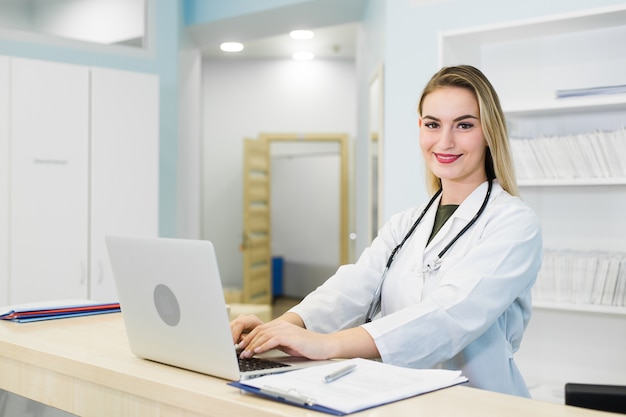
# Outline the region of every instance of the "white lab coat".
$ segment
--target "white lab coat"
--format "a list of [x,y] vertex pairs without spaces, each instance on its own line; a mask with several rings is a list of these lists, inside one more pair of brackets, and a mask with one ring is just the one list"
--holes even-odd
[[542,242],[539,220],[533,211],[517,197],[510,196],[495,180],[490,200],[484,212],[477,221],[444,255],[439,271],[423,273],[424,265],[438,254],[475,215],[482,203],[487,189],[487,182],[480,185],[459,207],[427,246],[426,242],[432,230],[438,201],[430,209],[414,232],[397,254],[387,274],[382,291],[382,311],[380,317],[364,325],[366,313],[390,253],[401,241],[424,207],[413,208],[393,216],[355,264],[341,266],[335,274],[291,310],[299,315],[309,330],[327,333],[360,325],[372,336],[384,362],[414,368],[461,369],[473,387],[523,396],[530,396],[525,383],[513,360],[513,355],[518,349],[531,314],[531,291],[541,264]]

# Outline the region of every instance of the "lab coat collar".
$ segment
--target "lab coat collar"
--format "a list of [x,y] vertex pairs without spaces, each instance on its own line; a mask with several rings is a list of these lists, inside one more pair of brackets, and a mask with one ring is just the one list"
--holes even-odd
[[[455,211],[449,220],[443,226],[428,245],[429,248],[434,246],[443,239],[447,239],[451,233],[457,234],[476,214],[483,202],[488,188],[488,183],[486,180],[476,188],[462,203]],[[502,190],[501,186],[494,180],[490,198],[491,202]],[[436,210],[430,210],[427,224],[433,224]],[[440,199],[437,202],[439,205]]]
[[[483,202],[488,188],[488,181],[485,181],[476,188],[462,203],[453,214],[452,218],[458,218],[466,220],[468,222],[473,218]],[[490,197],[490,201],[494,199],[497,194],[499,194],[502,189],[496,180],[493,181],[493,186]]]

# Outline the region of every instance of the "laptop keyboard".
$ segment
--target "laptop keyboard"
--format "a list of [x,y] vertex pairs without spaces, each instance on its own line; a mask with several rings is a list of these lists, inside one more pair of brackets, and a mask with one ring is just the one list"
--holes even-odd
[[247,359],[238,358],[239,366],[241,372],[253,371],[258,370],[287,367],[291,365],[282,363],[275,361],[265,359],[252,357]]

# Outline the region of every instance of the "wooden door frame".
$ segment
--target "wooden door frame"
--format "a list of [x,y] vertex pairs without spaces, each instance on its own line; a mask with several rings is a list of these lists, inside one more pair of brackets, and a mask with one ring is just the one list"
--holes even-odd
[[272,299],[271,245],[270,190],[270,169],[269,142],[261,138],[259,139],[244,138],[244,163],[243,170],[244,174],[243,223],[243,240],[241,245],[243,268],[241,302],[248,303],[270,304]]
[[350,194],[349,181],[349,143],[347,134],[334,134],[330,133],[318,134],[314,133],[304,134],[284,134],[263,133],[259,135],[259,139],[267,141],[270,148],[270,166],[271,164],[271,144],[274,142],[335,142],[339,144],[340,148],[340,194],[339,199],[340,203],[339,212],[339,264],[342,265],[349,262],[349,198]]
[[[339,144],[340,159],[339,198],[339,237],[339,266],[349,262],[349,211],[350,193],[348,143],[348,134],[313,134],[264,133],[259,135],[258,141],[266,144],[267,169],[267,176],[264,181],[265,187],[269,187],[271,183],[271,144],[278,142],[335,142]],[[268,240],[269,245],[268,252],[262,261],[258,253],[254,262],[257,268],[256,275],[260,269],[266,270],[268,282],[259,284],[256,278],[253,286],[251,273],[246,264],[250,260],[244,255],[243,262],[244,274],[242,284],[241,297],[236,297],[238,302],[251,303],[269,303],[272,298],[272,277],[270,265],[271,257],[271,236],[272,226],[270,218],[267,234],[264,238]],[[244,218],[244,239],[242,243],[242,250],[250,250],[250,243],[246,236],[248,232],[246,225],[246,219]],[[268,215],[271,216],[271,190],[267,202]],[[246,185],[244,185],[244,206],[246,202]],[[259,288],[269,289],[256,293]],[[248,213],[244,207],[244,217]],[[247,166],[244,162],[244,172]]]

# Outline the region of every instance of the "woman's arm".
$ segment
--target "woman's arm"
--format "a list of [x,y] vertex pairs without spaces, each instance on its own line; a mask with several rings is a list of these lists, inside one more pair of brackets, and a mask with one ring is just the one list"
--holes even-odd
[[328,334],[313,332],[304,328],[302,321],[297,314],[289,312],[279,318],[264,324],[258,325],[248,333],[242,335],[238,347],[243,349],[241,356],[247,358],[272,349],[278,349],[290,355],[312,359],[347,358],[359,357],[370,358],[379,357],[378,351],[373,339],[363,328],[357,327]]
[[365,250],[356,264],[341,266],[335,274],[291,310],[275,320],[265,323],[254,316],[241,316],[230,323],[234,343],[243,350],[242,356],[247,357],[276,348],[295,356],[301,356],[313,359],[344,358],[358,357],[373,358],[379,357],[378,349],[369,333],[359,326],[364,322],[366,313],[375,291],[390,252],[398,243],[419,213],[418,209],[412,209],[396,215],[382,228],[380,233],[369,248]]

